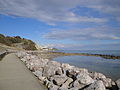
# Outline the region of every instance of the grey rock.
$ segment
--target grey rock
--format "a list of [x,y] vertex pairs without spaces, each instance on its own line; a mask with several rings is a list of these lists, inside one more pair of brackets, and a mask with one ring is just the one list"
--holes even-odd
[[58,89],[59,87],[55,85],[51,85],[49,89],[50,90],[60,90]]
[[72,71],[66,71],[66,75],[71,78],[75,79],[76,77],[76,72]]
[[89,74],[91,75],[90,76],[94,79],[98,80],[105,79],[107,77],[101,73],[93,72]]
[[79,68],[79,72],[82,73],[84,73],[89,74],[88,70],[84,68]]
[[70,90],[79,90],[79,88],[77,87],[73,87],[73,88],[68,89]]
[[35,71],[39,71],[43,72],[43,68],[38,65],[35,65],[31,68],[33,72]]
[[120,90],[120,80],[119,78],[116,82],[117,85]]
[[57,75],[62,75],[63,73],[62,69],[59,67],[58,68],[55,73]]
[[106,87],[110,87],[108,88],[112,87],[112,80],[109,78],[100,79],[103,81],[103,82],[105,86]]
[[50,90],[58,90],[59,87],[56,85],[55,85],[47,79],[44,80],[44,85]]
[[43,82],[44,84],[44,85],[48,87],[48,86],[50,82],[47,78],[46,79],[45,78]]
[[34,72],[33,73],[38,77],[42,76],[42,71],[38,71],[38,70]]
[[73,83],[73,87],[77,87],[81,85],[80,84],[78,80],[75,80]]
[[109,88],[112,87],[112,80],[110,78],[106,78],[106,76],[101,73],[93,72],[91,74],[90,72],[90,76],[94,79],[97,80],[102,80],[106,88],[107,87]]
[[37,78],[43,82],[46,78],[47,77],[40,76]]
[[61,87],[59,88],[57,89],[59,90],[70,90],[67,88]]
[[27,54],[26,52],[18,52],[16,55],[21,59],[22,58],[28,55]]
[[96,81],[93,83],[88,87],[83,90],[106,90],[106,89],[102,81],[101,80],[97,80],[99,81]]
[[64,75],[66,75],[66,71],[74,68],[75,67],[68,64],[64,63],[60,66],[62,66],[62,68]]
[[41,59],[41,62],[40,60],[39,58],[38,63],[40,67],[45,67],[49,61],[48,59]]
[[63,62],[62,67],[67,70],[70,69],[74,68],[75,67],[68,64],[64,63]]
[[59,67],[62,65],[58,62],[54,61],[49,61],[48,64],[48,66],[52,66],[51,65]]
[[53,82],[54,84],[59,86],[63,84],[64,83],[66,83],[64,82],[68,79],[66,78],[68,77],[64,76],[55,75],[53,78]]
[[43,70],[43,76],[48,77],[52,75],[54,75],[55,71],[54,72],[55,67],[50,66],[50,67],[46,65]]
[[47,77],[55,75],[56,71],[59,69],[61,64],[57,62],[53,61],[49,61],[48,63],[44,68],[43,72],[43,76]]
[[79,89],[83,88],[84,86],[85,88],[85,85],[78,82],[80,81],[76,80],[75,80],[73,84],[73,87],[77,87]]
[[59,86],[55,85],[51,82],[50,82],[47,87],[48,87],[49,90],[58,90]]
[[77,71],[72,69],[70,69],[66,71],[66,75],[69,77],[74,79],[76,77],[77,73]]
[[68,78],[66,82],[65,80],[65,84],[64,82],[61,87],[58,89],[62,89],[61,90],[70,88],[69,84],[70,86],[71,82],[73,82],[73,79],[72,78]]
[[22,58],[21,57],[21,61],[26,62],[27,60],[28,59]]
[[[43,59],[42,57],[38,57],[38,56],[32,54],[32,52],[20,52],[16,54],[25,64],[40,80],[44,82],[44,83],[48,88],[50,90],[77,90],[85,88],[85,90],[106,90],[105,87],[110,88],[112,88],[112,86],[116,86],[116,84],[119,88],[120,90],[120,80],[117,80],[116,83],[114,82],[109,78],[106,78],[106,76],[100,73],[95,72],[89,73],[87,69],[82,68],[78,68],[74,66],[72,66],[68,64],[61,64],[55,61],[51,61],[47,59]],[[87,87],[88,86],[90,87]]]
[[70,90],[67,88],[61,87],[59,88],[57,89],[59,90]]
[[78,79],[79,83],[83,84],[88,85],[94,82],[94,81],[88,74],[84,73],[79,73],[77,76],[77,81]]
[[73,83],[73,79],[72,78],[68,78],[67,81],[62,85],[69,86],[72,81]]
[[43,76],[48,77],[55,75],[55,74],[57,67],[53,66],[47,66],[49,65],[45,66],[43,72]]
[[27,59],[38,59],[35,55],[31,55],[27,57],[29,58]]
[[112,82],[112,86],[115,86],[116,84],[113,80]]

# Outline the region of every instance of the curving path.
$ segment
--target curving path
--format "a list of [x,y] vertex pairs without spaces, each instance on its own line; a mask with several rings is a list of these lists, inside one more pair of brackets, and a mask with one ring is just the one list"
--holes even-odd
[[9,54],[5,56],[1,62],[0,60],[0,90],[46,90],[45,88],[37,79],[26,67],[19,59],[15,54]]

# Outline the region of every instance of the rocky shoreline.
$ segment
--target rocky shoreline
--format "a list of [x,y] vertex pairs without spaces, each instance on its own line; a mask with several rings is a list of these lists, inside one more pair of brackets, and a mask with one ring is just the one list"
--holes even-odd
[[47,59],[43,59],[42,57],[35,55],[32,54],[32,52],[19,52],[15,54],[25,63],[25,64],[29,70],[31,70],[34,75],[38,77],[38,78],[48,89],[49,90],[120,90],[120,79],[116,80],[118,81],[113,81],[112,79],[108,78],[104,75],[102,73],[94,72],[89,72],[88,70],[84,68],[80,68],[63,63],[62,64],[58,62]]

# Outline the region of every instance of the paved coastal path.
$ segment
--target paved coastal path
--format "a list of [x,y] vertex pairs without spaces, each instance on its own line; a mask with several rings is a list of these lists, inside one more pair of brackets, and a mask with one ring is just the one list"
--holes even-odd
[[0,90],[46,90],[44,86],[41,84],[40,83],[37,79],[26,67],[19,59],[15,54],[9,54],[5,56],[1,62],[0,60]]

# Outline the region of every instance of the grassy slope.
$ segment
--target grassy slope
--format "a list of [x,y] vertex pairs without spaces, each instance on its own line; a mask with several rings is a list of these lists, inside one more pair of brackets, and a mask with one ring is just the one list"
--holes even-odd
[[[35,44],[36,45],[33,41],[32,41],[28,39],[22,38],[19,36],[12,37],[8,36],[4,36],[3,34],[0,34],[0,43],[3,44],[5,44],[1,46],[3,47],[4,45],[11,46],[9,48],[12,46],[17,47],[19,46],[20,47],[26,50],[36,50]],[[16,46],[15,45],[16,43]],[[6,47],[7,46],[5,46],[5,47]]]

